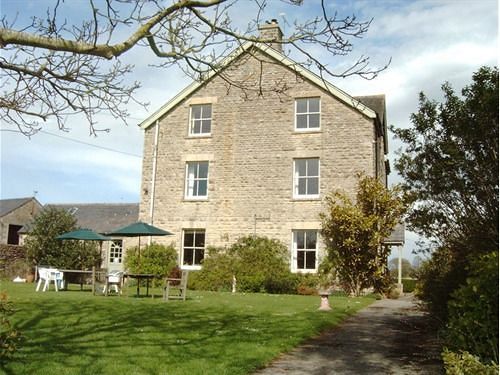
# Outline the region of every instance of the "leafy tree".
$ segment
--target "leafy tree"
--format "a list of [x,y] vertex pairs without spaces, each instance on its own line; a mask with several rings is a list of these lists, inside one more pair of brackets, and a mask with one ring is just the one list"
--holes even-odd
[[57,239],[58,236],[64,233],[78,229],[76,219],[68,211],[49,206],[44,209],[35,219],[25,242],[26,251],[29,259],[35,264],[71,269],[89,268],[94,265],[100,263],[100,254],[96,243],[87,241],[84,245],[78,241],[67,240],[63,241]]
[[420,272],[420,295],[442,319],[446,319],[447,303],[453,292],[466,281],[470,262],[482,255],[498,249],[498,145],[499,141],[498,132],[499,125],[498,68],[482,67],[473,75],[471,84],[463,89],[459,97],[447,82],[442,87],[444,101],[440,103],[429,99],[421,92],[418,112],[411,115],[412,127],[408,129],[391,129],[404,144],[404,149],[400,150],[396,168],[404,179],[403,187],[411,204],[407,221],[411,229],[436,242],[437,248],[430,261],[426,261]]
[[359,295],[364,288],[373,286],[379,291],[385,291],[389,283],[387,271],[387,258],[390,252],[389,248],[383,245],[384,239],[388,238],[404,212],[404,207],[397,188],[387,189],[375,178],[360,175],[355,203],[344,193],[339,191],[331,193],[326,199],[327,210],[320,215],[322,222],[322,234],[326,247],[326,260],[334,267],[341,282],[351,294]]
[[[402,258],[402,265],[401,269],[402,273],[402,277],[408,277],[412,276],[413,268],[409,260],[405,258]],[[388,267],[390,271],[391,277],[396,278],[398,277],[398,267],[399,259],[397,258],[393,258],[389,260]]]
[[[128,1],[110,0],[105,2],[90,1],[82,7],[81,3],[56,1],[46,12],[39,10],[26,23],[17,15],[4,15],[1,20],[0,41],[2,52],[0,63],[4,91],[0,100],[0,107],[3,121],[16,127],[22,132],[29,135],[40,129],[39,121],[55,120],[63,130],[67,115],[83,112],[93,133],[97,132],[95,114],[105,110],[117,118],[127,118],[127,105],[134,97],[141,83],[128,80],[127,76],[135,69],[122,59],[134,49],[143,49],[143,54],[158,58],[155,65],[161,68],[177,65],[198,81],[210,71],[225,76],[220,61],[245,41],[268,43],[276,41],[268,37],[256,37],[258,26],[263,23],[262,13],[269,0],[204,0],[150,1],[134,0]],[[333,57],[349,55],[353,48],[352,41],[365,35],[372,21],[358,21],[355,16],[340,17],[328,7],[326,0],[321,0],[317,13],[311,20],[286,20],[289,35],[281,42],[288,52],[293,52],[297,62],[312,65],[322,76],[343,77],[355,75],[371,79],[386,67],[370,69],[368,56],[362,56],[344,70],[335,71],[315,58],[312,49],[320,48]],[[296,7],[302,5],[302,0],[282,0],[281,7],[292,7],[287,14],[297,14]],[[229,85],[241,86],[245,82],[233,82],[227,76]],[[260,93],[263,87],[244,87]],[[71,11],[72,17],[65,17]]]
[[419,269],[423,262],[423,260],[421,256],[417,255],[413,258],[412,264],[412,268],[416,271]]
[[421,92],[419,102],[419,111],[411,116],[413,126],[408,129],[390,128],[405,145],[399,153],[396,168],[403,178],[402,186],[412,203],[407,220],[411,229],[427,237],[435,240],[441,245],[449,246],[462,257],[472,252],[487,252],[491,249],[498,249],[498,129],[499,125],[498,88],[498,68],[482,67],[473,77],[473,83],[462,90],[462,97],[457,96],[450,85],[446,83],[442,86],[445,102],[439,103],[429,99]]

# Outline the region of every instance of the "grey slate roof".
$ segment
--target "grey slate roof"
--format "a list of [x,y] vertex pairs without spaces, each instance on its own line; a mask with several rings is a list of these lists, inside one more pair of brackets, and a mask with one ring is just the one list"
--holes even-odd
[[[138,221],[139,211],[139,203],[122,203],[112,204],[102,203],[86,204],[76,203],[74,204],[48,204],[43,207],[52,207],[66,210],[74,215],[77,220],[77,226],[84,229],[89,229],[102,234],[115,230]],[[31,229],[31,224],[25,225],[19,232],[23,234],[29,233]]]
[[382,95],[360,96],[355,96],[354,98],[358,100],[376,112],[382,124],[384,124],[385,114],[385,95],[381,94]]
[[76,204],[47,204],[46,206],[67,210],[74,215],[77,220],[77,225],[82,228],[89,229],[99,233],[105,233],[117,229],[121,227],[138,221],[139,211],[139,203],[126,203],[108,204],[104,203],[88,204]]
[[18,208],[35,198],[33,197],[27,197],[25,198],[4,199],[0,200],[0,217],[2,217],[13,211]]

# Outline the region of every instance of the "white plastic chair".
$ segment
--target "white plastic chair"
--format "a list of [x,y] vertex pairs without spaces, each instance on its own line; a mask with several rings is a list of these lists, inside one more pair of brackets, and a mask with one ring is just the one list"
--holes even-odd
[[54,268],[38,268],[39,278],[36,289],[36,292],[38,292],[43,281],[44,283],[43,292],[50,288],[50,282],[54,282],[54,285],[56,292],[59,290],[59,287],[63,287],[64,283],[63,272],[60,271]]
[[[122,272],[118,271],[111,271],[107,276],[107,281],[103,289],[103,294],[107,294],[112,287],[113,287],[115,292],[121,294],[122,274]],[[109,289],[106,288],[109,287]]]

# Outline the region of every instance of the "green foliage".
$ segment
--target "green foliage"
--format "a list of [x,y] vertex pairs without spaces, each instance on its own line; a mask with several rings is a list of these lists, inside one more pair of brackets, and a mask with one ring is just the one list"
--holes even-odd
[[454,252],[461,252],[462,259],[469,253],[486,252],[492,248],[498,248],[498,69],[482,67],[473,77],[473,84],[462,90],[463,98],[458,97],[448,84],[443,85],[445,100],[442,104],[429,100],[421,93],[419,112],[412,115],[413,129],[393,129],[394,133],[407,145],[395,166],[404,178],[403,187],[415,204],[410,211],[409,221],[413,229],[431,238],[436,238]]
[[[413,272],[413,268],[409,260],[404,258],[402,258],[402,277],[409,277],[411,276]],[[390,271],[390,274],[392,278],[397,278],[398,276],[398,262],[399,262],[398,258],[393,258],[389,260],[388,267]]]
[[498,252],[495,251],[472,261],[469,270],[469,276],[466,283],[452,293],[449,303],[449,317],[446,329],[446,337],[449,348],[467,351],[479,357],[483,362],[498,361],[499,309],[499,291]]
[[7,298],[7,294],[4,292],[0,294],[0,363],[7,359],[11,358],[18,348],[21,339],[21,335],[19,331],[13,328],[10,322],[10,317],[14,312],[12,304]]
[[483,67],[473,75],[473,83],[462,90],[462,97],[456,95],[448,83],[443,84],[444,103],[438,103],[429,99],[421,92],[418,112],[411,116],[413,127],[401,129],[391,128],[399,139],[406,144],[396,163],[396,168],[403,178],[403,187],[413,205],[410,210],[408,220],[410,228],[430,238],[434,238],[465,258],[468,254],[487,252],[491,249],[498,249],[498,187],[499,103],[498,68]]
[[235,274],[233,257],[226,253],[224,249],[215,248],[211,248],[207,248],[207,256],[203,261],[203,266],[201,270],[196,272],[192,272],[188,280],[188,284],[189,288],[200,290],[219,291],[231,292],[233,276]]
[[457,353],[447,350],[445,350],[442,354],[445,370],[447,375],[498,375],[499,371],[499,367],[498,364],[493,362],[489,364],[482,363],[478,357],[464,351]]
[[227,291],[231,290],[234,276],[236,277],[236,289],[240,292],[295,293],[298,283],[296,277],[290,273],[287,258],[288,251],[285,245],[274,239],[255,236],[247,236],[241,238],[228,249],[210,249],[207,257],[203,260],[203,269],[199,271],[190,285],[196,288],[208,290]]
[[446,321],[448,313],[448,309],[447,302],[450,298],[451,294],[459,285],[462,278],[461,273],[457,274],[457,270],[462,269],[454,264],[455,260],[452,255],[452,252],[446,248],[442,247],[435,250],[431,258],[424,261],[419,269],[416,273],[417,283],[415,292],[417,297],[425,303],[428,309],[436,318],[442,322]]
[[49,206],[42,211],[35,219],[31,230],[25,242],[28,259],[34,264],[70,269],[86,269],[91,267],[100,263],[100,254],[98,246],[95,242],[88,241],[84,244],[79,241],[66,240],[62,241],[55,238],[64,233],[78,229],[76,223],[76,219],[66,210],[54,208]]
[[133,273],[143,273],[156,275],[158,279],[166,277],[172,270],[176,266],[178,257],[174,246],[172,245],[167,246],[155,243],[153,243],[141,249],[139,254],[138,247],[134,247],[127,249],[127,254],[125,260],[125,266],[127,270]]
[[417,280],[415,279],[403,278],[402,280],[403,288],[403,292],[407,293],[411,293],[415,291]]
[[374,286],[379,291],[384,291],[390,284],[390,278],[387,271],[387,257],[390,251],[387,247],[382,246],[383,240],[389,236],[404,212],[404,207],[397,188],[387,189],[375,178],[360,175],[355,204],[345,193],[339,192],[331,193],[326,199],[327,211],[321,214],[322,226],[322,235],[326,245],[327,255],[326,261],[333,265],[342,284],[346,286],[348,292],[359,296],[363,288]]

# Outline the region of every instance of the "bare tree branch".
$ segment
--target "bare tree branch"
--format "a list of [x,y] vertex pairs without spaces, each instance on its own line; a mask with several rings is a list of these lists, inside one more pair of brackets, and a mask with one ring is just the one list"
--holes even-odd
[[[277,79],[273,88],[255,87],[244,82],[235,82],[229,75],[225,75],[220,62],[244,42],[279,44],[289,49],[297,63],[314,68],[323,79],[356,75],[371,80],[388,65],[371,70],[368,57],[362,56],[342,72],[334,71],[311,52],[309,46],[319,46],[331,57],[345,56],[353,52],[352,40],[365,36],[372,21],[358,21],[355,16],[339,17],[336,12],[330,17],[324,0],[316,17],[304,22],[294,21],[292,30],[280,41],[258,35],[258,29],[262,22],[262,15],[270,0],[176,0],[167,5],[161,0],[107,0],[103,2],[88,1],[88,15],[81,15],[79,22],[70,23],[61,15],[70,4],[57,0],[52,8],[47,10],[45,18],[33,16],[30,24],[17,26],[19,19],[15,16],[9,21],[5,15],[1,19],[0,38],[0,87],[3,91],[0,101],[1,120],[29,136],[42,128],[40,122],[54,120],[62,130],[69,116],[82,113],[86,118],[92,134],[98,131],[95,115],[104,111],[125,121],[128,115],[127,107],[130,102],[145,105],[134,98],[141,84],[127,81],[134,70],[133,66],[122,63],[121,58],[133,48],[146,48],[159,58],[158,68],[177,65],[192,78],[200,80],[209,72],[217,72],[228,86],[263,96],[268,89],[284,96],[287,84]],[[255,15],[249,15],[246,29],[241,27],[240,19],[231,18],[237,5],[255,6]],[[295,7],[302,5],[302,0],[280,0],[287,5]]]

